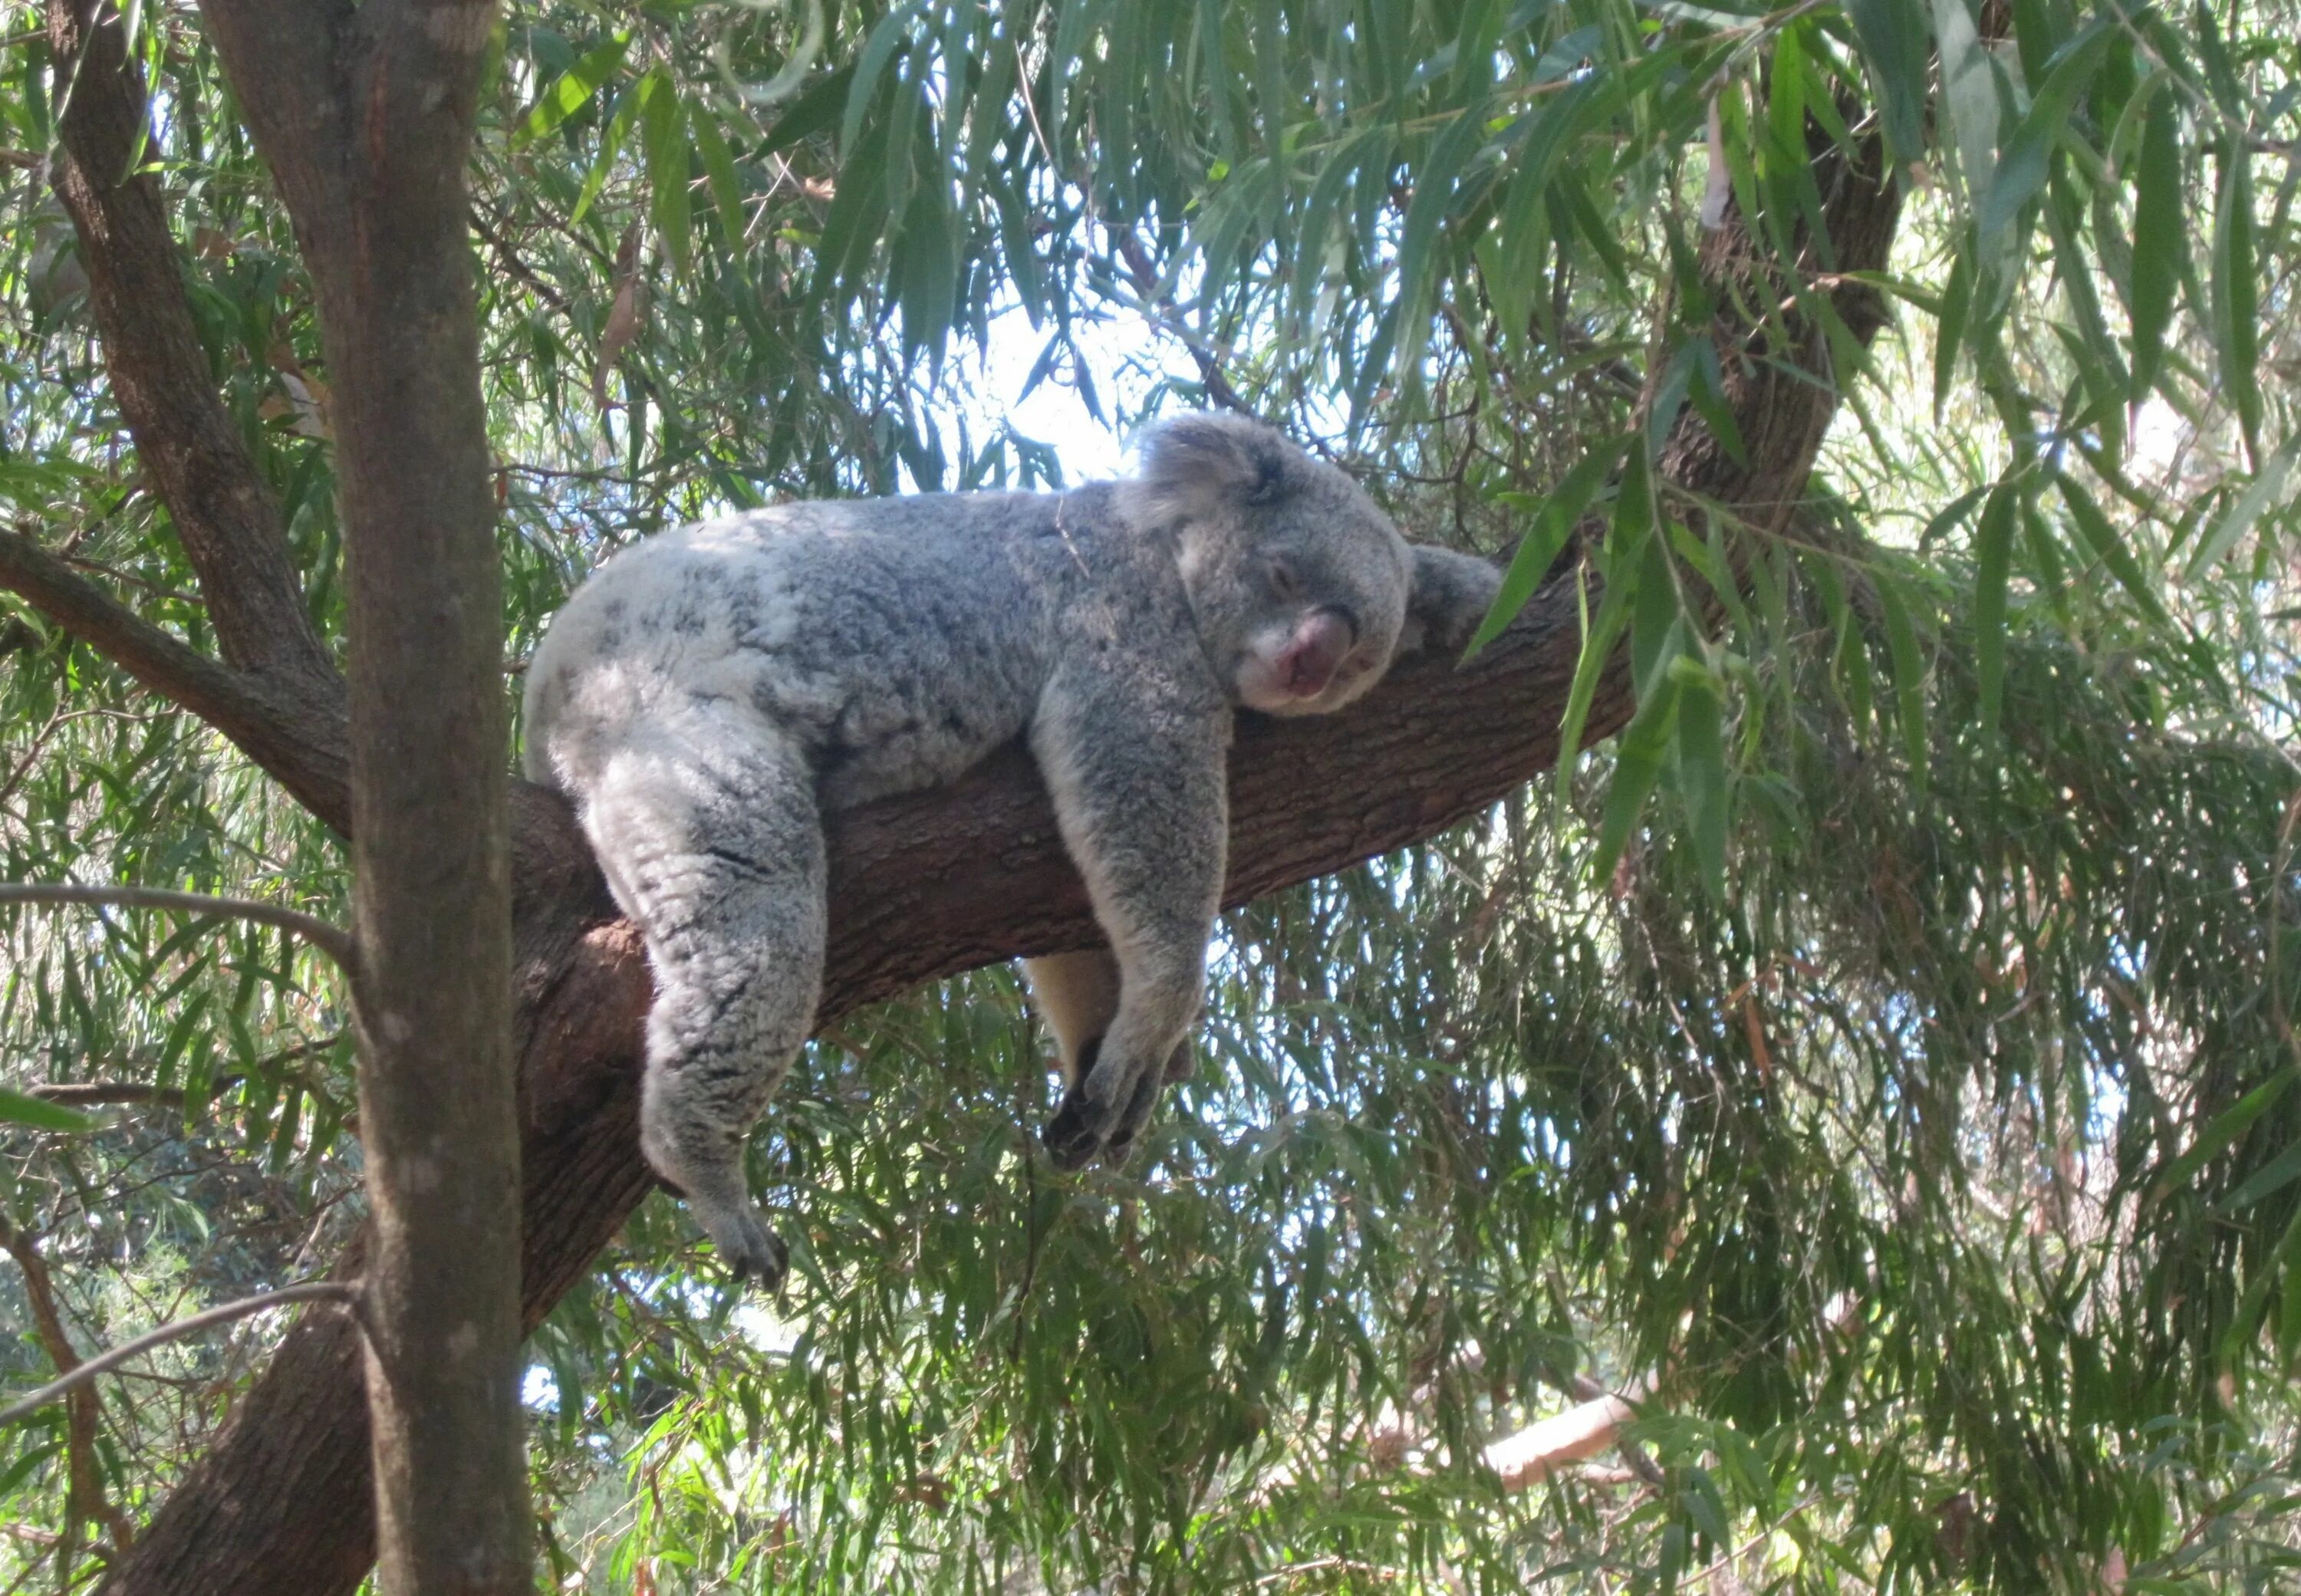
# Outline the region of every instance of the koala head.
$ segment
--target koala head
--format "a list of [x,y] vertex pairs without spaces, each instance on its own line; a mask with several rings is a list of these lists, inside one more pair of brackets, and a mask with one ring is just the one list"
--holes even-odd
[[1129,514],[1138,525],[1170,530],[1200,637],[1237,703],[1274,715],[1311,714],[1339,709],[1374,685],[1401,650],[1416,558],[1392,522],[1343,472],[1309,457],[1276,430],[1243,417],[1197,413],[1160,424],[1144,441],[1142,476],[1129,487]]

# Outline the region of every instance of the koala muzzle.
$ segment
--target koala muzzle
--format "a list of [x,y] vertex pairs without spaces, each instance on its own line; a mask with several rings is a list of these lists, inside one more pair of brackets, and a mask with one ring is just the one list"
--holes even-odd
[[1325,691],[1356,641],[1356,630],[1346,614],[1332,607],[1311,611],[1298,623],[1277,662],[1277,676],[1290,697],[1313,698]]

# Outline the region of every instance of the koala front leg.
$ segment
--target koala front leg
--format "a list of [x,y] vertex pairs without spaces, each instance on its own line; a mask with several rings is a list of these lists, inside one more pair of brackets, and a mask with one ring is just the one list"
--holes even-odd
[[798,748],[757,716],[720,701],[664,707],[641,735],[609,757],[581,792],[580,816],[617,899],[644,931],[657,992],[648,1017],[640,1113],[640,1148],[653,1168],[678,1190],[732,1271],[774,1290],[786,1270],[786,1250],[753,1208],[743,1168],[748,1137],[810,1031],[819,998],[825,934],[825,850],[813,774]]
[[1502,569],[1481,557],[1431,545],[1414,545],[1408,616],[1398,651],[1402,655],[1428,651],[1459,652],[1465,648],[1494,603],[1501,586]]
[[1151,667],[1137,660],[1057,678],[1035,715],[1030,738],[1069,852],[1081,871],[1117,971],[1117,998],[1098,1032],[1093,1003],[1075,1003],[1057,1026],[1075,1075],[1043,1140],[1058,1166],[1078,1168],[1102,1150],[1122,1159],[1156,1099],[1159,1086],[1187,1039],[1202,1005],[1206,947],[1219,901],[1227,836],[1226,755],[1230,717],[1226,705],[1163,686]]

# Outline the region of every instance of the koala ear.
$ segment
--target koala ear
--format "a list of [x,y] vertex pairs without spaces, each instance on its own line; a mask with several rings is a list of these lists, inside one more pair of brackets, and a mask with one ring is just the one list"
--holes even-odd
[[1155,506],[1187,515],[1229,506],[1274,504],[1292,491],[1302,457],[1296,447],[1277,430],[1244,416],[1195,413],[1176,417],[1159,425],[1143,441],[1141,486]]
[[1500,588],[1502,570],[1483,558],[1434,546],[1411,545],[1412,570],[1406,621],[1397,652],[1403,656],[1428,649],[1457,652],[1465,647],[1489,610]]

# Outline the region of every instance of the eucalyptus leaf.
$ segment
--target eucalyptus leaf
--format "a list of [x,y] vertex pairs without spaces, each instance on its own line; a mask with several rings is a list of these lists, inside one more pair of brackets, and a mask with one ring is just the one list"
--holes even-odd
[[84,1133],[101,1128],[102,1122],[91,1116],[54,1102],[9,1088],[0,1087],[0,1121],[57,1133]]

